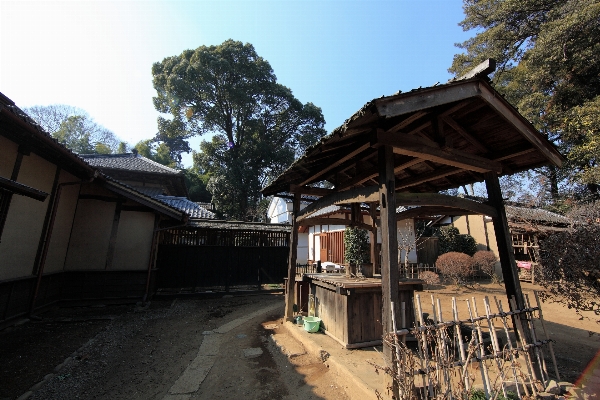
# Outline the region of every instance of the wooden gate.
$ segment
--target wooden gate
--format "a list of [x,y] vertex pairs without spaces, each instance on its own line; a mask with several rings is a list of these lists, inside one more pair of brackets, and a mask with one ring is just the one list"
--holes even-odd
[[289,233],[283,232],[250,231],[197,228],[182,228],[164,231],[161,236],[158,247],[157,262],[158,271],[156,284],[158,288],[223,287],[238,285],[259,285],[265,283],[282,283],[287,273],[287,262],[289,254]]
[[327,261],[332,262],[336,264],[344,264],[344,231],[336,231],[334,232],[326,232],[320,234],[320,260],[323,262]]

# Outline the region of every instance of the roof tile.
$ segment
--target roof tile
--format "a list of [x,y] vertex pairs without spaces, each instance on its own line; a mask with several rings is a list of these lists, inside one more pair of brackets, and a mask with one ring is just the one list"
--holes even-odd
[[80,155],[87,163],[94,167],[102,169],[113,169],[135,171],[166,174],[180,174],[181,172],[163,165],[138,154],[128,153],[123,154],[110,154],[106,155],[90,154],[86,154]]

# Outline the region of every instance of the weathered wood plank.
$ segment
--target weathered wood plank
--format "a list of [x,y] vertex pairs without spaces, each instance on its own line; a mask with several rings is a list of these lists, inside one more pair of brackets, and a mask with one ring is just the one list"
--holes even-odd
[[386,99],[376,100],[375,102],[379,115],[389,118],[434,107],[441,105],[455,102],[478,96],[480,93],[479,85],[475,82],[465,82],[464,84],[444,87],[445,88],[431,88]]

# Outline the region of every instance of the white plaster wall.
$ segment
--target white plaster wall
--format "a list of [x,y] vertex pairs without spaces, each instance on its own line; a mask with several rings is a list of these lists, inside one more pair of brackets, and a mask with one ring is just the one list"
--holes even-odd
[[80,199],[78,203],[77,209],[73,226],[73,230],[68,250],[65,266],[65,270],[76,270],[105,269],[106,263],[106,259],[116,204],[115,202],[109,202],[87,199]]
[[146,212],[122,211],[120,217],[114,256],[113,258],[112,269],[121,270],[147,270],[150,257],[154,224],[154,213]]
[[308,255],[308,242],[309,234],[305,232],[306,233],[299,233],[298,236],[297,259],[297,263],[304,264],[306,263],[309,258]]
[[[64,266],[76,209],[80,185],[63,185],[61,192],[59,202],[51,237],[46,262],[44,268],[44,273],[54,272],[62,270]],[[59,180],[60,183],[72,182],[79,181],[76,177],[62,170]]]
[[[28,276],[32,274],[36,255],[42,231],[45,216],[51,196],[49,195],[43,203],[39,201],[19,195],[13,195],[0,243],[0,280]],[[24,156],[17,179],[18,182],[50,194],[52,189],[56,166],[32,152],[29,156]]]

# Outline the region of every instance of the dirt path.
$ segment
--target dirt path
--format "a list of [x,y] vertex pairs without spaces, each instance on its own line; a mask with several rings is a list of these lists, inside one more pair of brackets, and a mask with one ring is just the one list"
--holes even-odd
[[[262,295],[206,300],[153,301],[148,308],[125,306],[97,308],[60,309],[45,315],[42,321],[18,326],[0,333],[0,363],[14,368],[1,376],[0,399],[18,398],[47,374],[53,373],[41,387],[31,393],[29,399],[168,399],[172,398],[213,399],[227,398],[264,399],[346,399],[344,391],[329,382],[329,372],[321,360],[311,357],[301,349],[293,355],[284,355],[273,339],[281,326],[283,299],[281,295]],[[198,359],[200,347],[207,337],[218,337],[219,344],[214,361],[198,389],[191,393],[170,395],[181,376],[197,374],[193,361]],[[55,366],[61,364],[70,354],[74,357],[57,372],[53,372]],[[24,361],[18,354],[26,354],[29,346],[36,347]],[[250,318],[257,310],[272,310]],[[29,374],[23,372],[28,370],[37,370]]]

